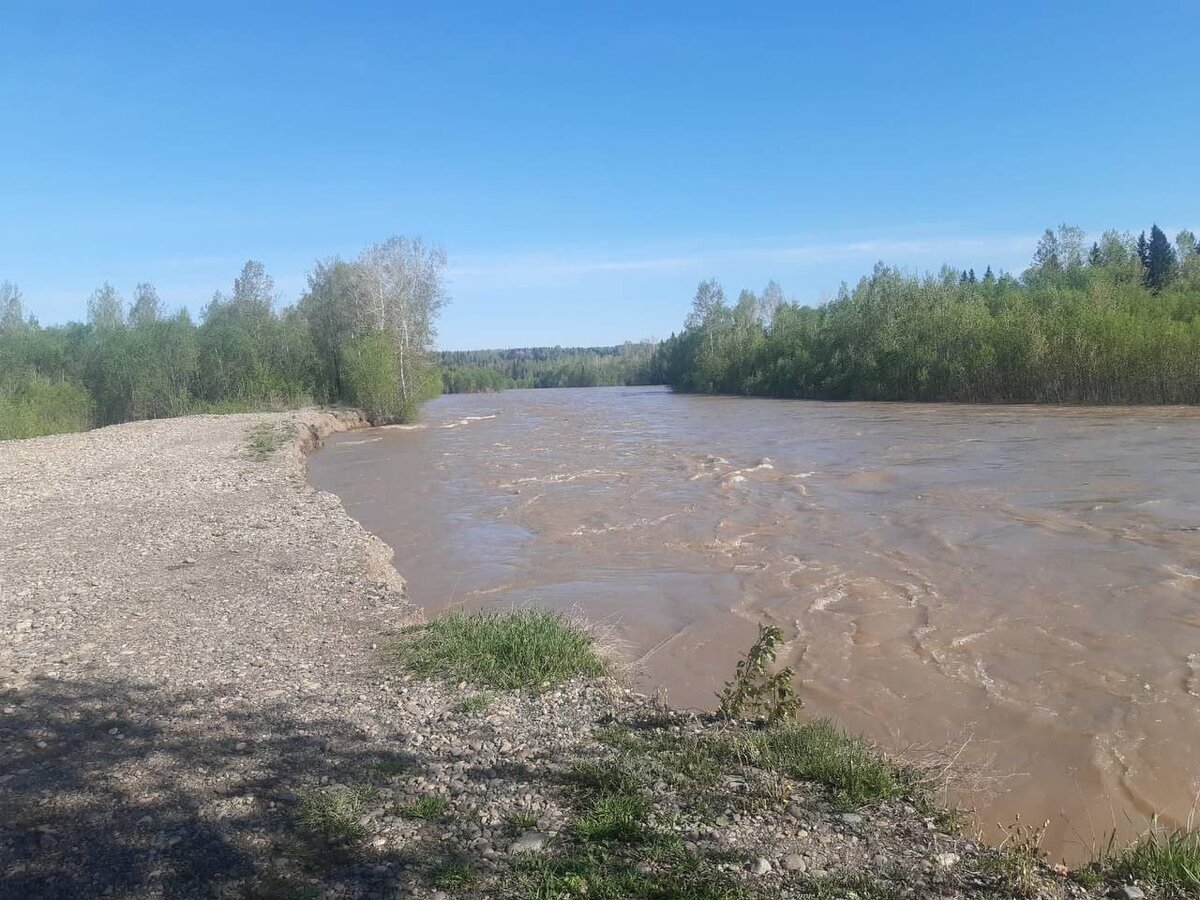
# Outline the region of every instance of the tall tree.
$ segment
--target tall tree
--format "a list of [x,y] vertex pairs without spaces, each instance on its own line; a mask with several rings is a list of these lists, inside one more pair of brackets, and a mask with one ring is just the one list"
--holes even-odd
[[1094,242],[1088,256],[1088,265],[1094,268],[1101,267],[1104,263],[1104,259],[1098,242]]
[[124,304],[119,294],[110,283],[106,282],[94,292],[88,300],[88,321],[99,330],[110,330],[122,327],[125,323]]
[[1058,238],[1052,229],[1047,228],[1039,241],[1035,250],[1033,261],[1035,266],[1042,271],[1056,271],[1062,268]]
[[27,328],[28,324],[24,316],[23,299],[19,288],[14,284],[8,281],[2,281],[0,285],[0,334],[14,334]]
[[1175,251],[1166,235],[1158,226],[1152,226],[1147,249],[1146,284],[1153,290],[1159,290],[1168,285],[1175,276],[1177,262]]
[[130,309],[128,319],[131,327],[143,327],[153,324],[161,318],[163,310],[161,301],[155,287],[149,283],[139,283],[136,287],[134,301]]

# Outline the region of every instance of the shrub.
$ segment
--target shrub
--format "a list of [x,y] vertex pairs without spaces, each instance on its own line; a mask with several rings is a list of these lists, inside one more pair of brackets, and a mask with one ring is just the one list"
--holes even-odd
[[770,724],[794,718],[803,704],[795,692],[794,683],[795,673],[790,667],[771,674],[768,667],[776,658],[778,646],[783,642],[782,632],[778,627],[759,624],[759,637],[744,657],[737,663],[735,676],[718,695],[720,702],[719,714],[724,718],[765,717]]

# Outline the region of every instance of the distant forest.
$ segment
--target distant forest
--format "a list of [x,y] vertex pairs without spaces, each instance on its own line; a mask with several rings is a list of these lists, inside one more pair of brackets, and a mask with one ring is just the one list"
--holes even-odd
[[89,298],[87,322],[45,327],[27,313],[21,291],[12,283],[0,281],[0,439],[29,437],[136,420],[180,415],[343,402],[362,408],[374,423],[411,419],[420,400],[438,392],[437,372],[429,359],[437,314],[446,301],[443,278],[445,253],[418,240],[395,237],[367,248],[354,260],[329,259],[309,272],[307,289],[294,306],[281,308],[273,281],[259,261],[247,261],[229,293],[217,291],[196,322],[186,310],[170,312],[152,284],[138,284],[131,303],[107,282]]
[[609,385],[637,385],[662,383],[661,374],[654,370],[656,345],[652,342],[627,343],[618,346],[578,348],[551,347],[437,352],[432,357],[441,370],[443,392],[464,393],[494,391],[515,388],[587,387]]
[[652,365],[678,391],[827,399],[1104,404],[1200,404],[1200,246],[1193,231],[1181,231],[1172,242],[1157,225],[1138,237],[1111,231],[1089,245],[1082,230],[1065,225],[1042,235],[1030,267],[1019,275],[944,268],[936,275],[917,276],[880,264],[852,288],[844,286],[833,301],[815,308],[788,301],[773,282],[760,295],[745,289],[731,305],[718,281],[700,283],[685,328],[662,344]]

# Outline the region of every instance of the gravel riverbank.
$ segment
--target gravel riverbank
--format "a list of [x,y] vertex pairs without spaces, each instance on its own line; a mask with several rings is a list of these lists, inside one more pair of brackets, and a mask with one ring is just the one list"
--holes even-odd
[[[380,642],[415,618],[385,547],[346,515],[336,498],[310,489],[303,478],[303,455],[326,434],[363,425],[354,413],[304,413],[189,417],[0,445],[0,898],[421,897],[590,896],[586,877],[546,866],[578,848],[578,767],[701,739],[719,726],[668,711],[609,677],[572,683],[542,694],[496,693],[409,679],[382,658]],[[665,856],[646,854],[626,885],[686,861],[707,890],[654,896],[925,897],[1017,897],[1009,859],[942,829],[939,816],[902,798],[847,811],[817,784],[736,766],[714,773],[704,801],[659,758],[648,767],[654,834],[672,838]],[[1033,866],[1027,896],[1090,896],[1084,888],[1044,867]]]

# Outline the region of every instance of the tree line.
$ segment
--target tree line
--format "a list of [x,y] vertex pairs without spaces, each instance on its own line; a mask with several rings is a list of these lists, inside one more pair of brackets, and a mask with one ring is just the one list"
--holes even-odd
[[614,346],[577,348],[547,347],[465,351],[442,351],[433,355],[441,370],[442,388],[445,393],[465,393],[495,391],[516,388],[547,388],[653,384],[662,383],[653,366],[657,344],[644,340]]
[[185,308],[171,313],[152,284],[137,284],[130,303],[110,284],[103,284],[87,301],[87,321],[44,327],[27,314],[21,290],[9,282],[0,283],[0,439],[26,437],[135,420],[205,412],[296,406],[309,402],[354,404],[377,423],[409,419],[420,401],[438,391],[437,371],[430,359],[438,312],[448,300],[444,285],[445,253],[418,240],[396,237],[369,247],[353,260],[335,258],[318,263],[308,275],[306,291],[295,305],[282,307],[273,281],[259,261],[247,261],[228,293],[217,291],[196,322]]
[[844,285],[832,301],[814,308],[787,301],[773,281],[760,295],[746,289],[731,305],[718,281],[700,283],[684,330],[661,344],[653,364],[668,384],[680,391],[823,399],[1060,403],[1073,404],[1200,404],[1200,247],[1193,232],[1181,231],[1172,242],[1157,225],[1138,237],[1110,230],[1089,245],[1083,230],[1066,225],[1044,232],[1029,268],[1019,275],[944,268],[937,274],[917,276],[880,263],[852,289]]

